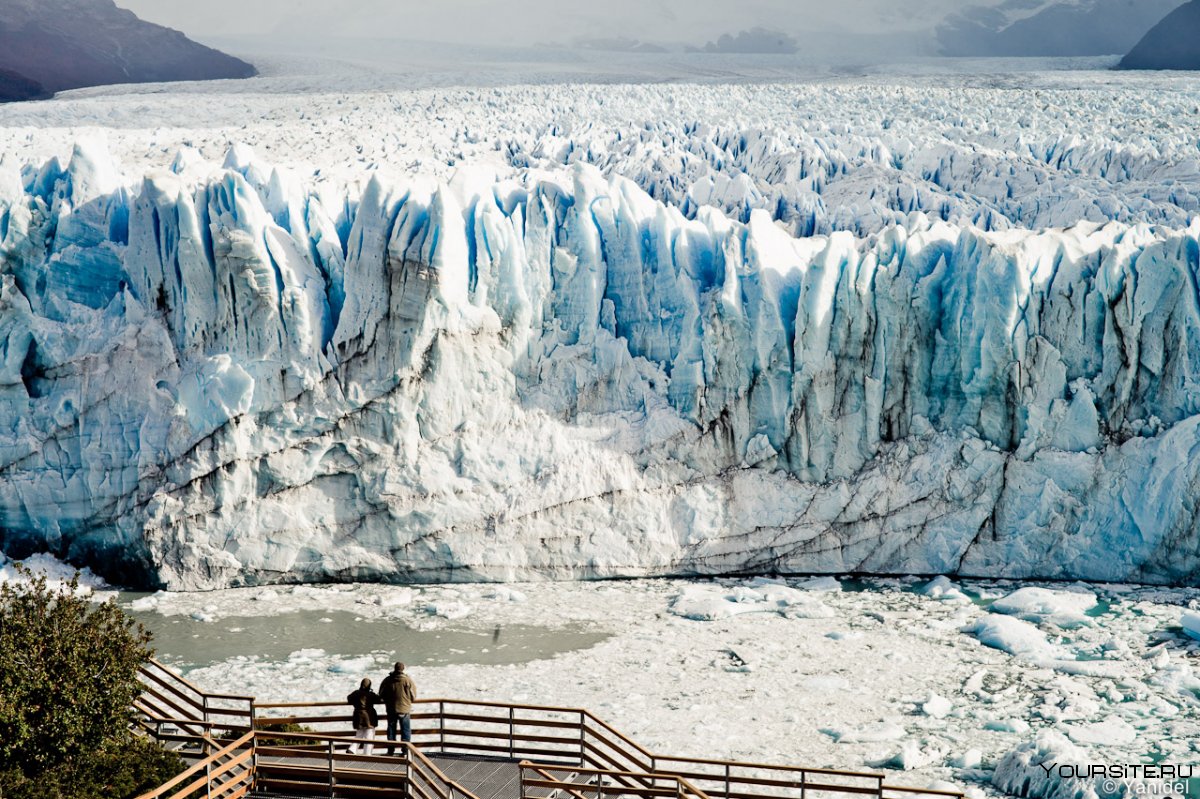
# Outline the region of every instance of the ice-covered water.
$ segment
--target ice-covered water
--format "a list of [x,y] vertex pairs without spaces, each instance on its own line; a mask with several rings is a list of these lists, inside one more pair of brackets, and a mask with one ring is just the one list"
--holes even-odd
[[[914,578],[822,577],[422,586],[367,585],[283,586],[196,593],[114,594],[99,584],[99,597],[113,596],[162,633],[161,644],[191,679],[212,690],[250,693],[266,701],[340,700],[363,675],[381,679],[395,658],[407,659],[422,695],[589,708],[642,744],[663,752],[820,766],[889,770],[891,781],[924,786],[944,781],[992,794],[1018,792],[1028,779],[1039,797],[1078,788],[1060,780],[1038,781],[1037,764],[1052,754],[1065,763],[1194,763],[1200,755],[1200,645],[1183,626],[1200,613],[1200,590],[1101,584],[1054,584]],[[246,640],[263,632],[275,637],[262,643]],[[407,637],[388,641],[388,629]]]

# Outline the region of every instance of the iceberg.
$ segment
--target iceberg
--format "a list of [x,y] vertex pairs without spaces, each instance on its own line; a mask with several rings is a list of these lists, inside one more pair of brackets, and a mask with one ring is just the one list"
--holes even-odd
[[502,181],[394,184],[377,174],[364,184],[314,185],[237,147],[224,162],[126,179],[100,144],[82,142],[65,165],[56,160],[0,175],[0,546],[12,556],[43,550],[94,567],[111,580],[176,590],[313,580],[458,581],[760,572],[811,573],[875,572],[1191,583],[1200,565],[1200,531],[1194,516],[1200,481],[1200,294],[1200,226],[1080,223],[1068,228],[985,230],[915,212],[869,236],[843,231],[799,238],[760,208],[741,220],[708,205],[685,211],[654,199],[633,181],[580,164]]

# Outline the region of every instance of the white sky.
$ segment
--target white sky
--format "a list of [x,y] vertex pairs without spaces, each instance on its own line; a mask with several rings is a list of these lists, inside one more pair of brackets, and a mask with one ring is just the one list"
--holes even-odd
[[832,29],[863,33],[928,29],[947,13],[966,4],[958,0],[205,0],[116,0],[143,18],[197,35],[282,34],[308,35],[389,36],[404,39],[521,44],[548,41],[565,41],[578,36],[606,37],[622,35],[652,41],[701,43],[720,34],[760,26],[795,32]]

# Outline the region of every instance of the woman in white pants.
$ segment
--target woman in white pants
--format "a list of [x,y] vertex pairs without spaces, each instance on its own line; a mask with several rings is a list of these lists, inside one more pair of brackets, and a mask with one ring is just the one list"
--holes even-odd
[[360,684],[360,688],[347,696],[347,701],[351,706],[353,715],[352,719],[355,732],[355,738],[365,742],[350,748],[351,754],[359,754],[370,755],[373,748],[370,742],[374,737],[375,729],[378,724],[378,715],[375,705],[382,702],[379,696],[370,689],[372,684],[370,678],[364,678]]

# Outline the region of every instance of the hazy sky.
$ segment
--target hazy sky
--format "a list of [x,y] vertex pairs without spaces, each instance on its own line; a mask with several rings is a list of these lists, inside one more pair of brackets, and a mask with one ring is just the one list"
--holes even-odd
[[948,12],[964,5],[962,0],[658,0],[204,0],[116,0],[144,18],[194,35],[279,34],[319,35],[325,33],[353,36],[394,36],[398,38],[514,44],[567,40],[580,36],[621,36],[668,42],[701,42],[723,33],[761,26],[792,32],[839,29],[862,33],[927,29]]

